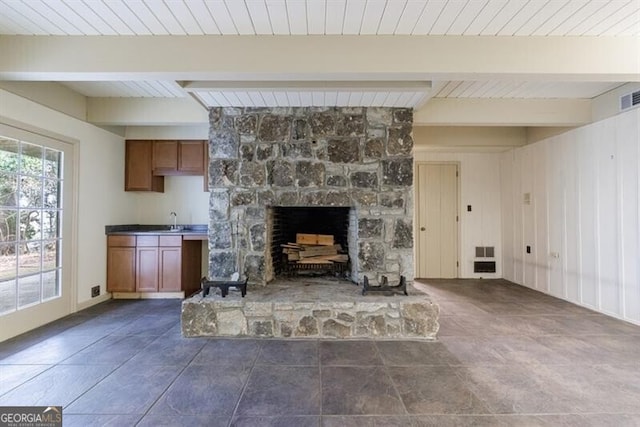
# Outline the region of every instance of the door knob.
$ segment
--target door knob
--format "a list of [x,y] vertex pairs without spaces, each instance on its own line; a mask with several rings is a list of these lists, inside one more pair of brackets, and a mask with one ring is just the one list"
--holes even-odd
[[425,231],[427,229],[425,227],[421,227],[420,229],[421,231]]

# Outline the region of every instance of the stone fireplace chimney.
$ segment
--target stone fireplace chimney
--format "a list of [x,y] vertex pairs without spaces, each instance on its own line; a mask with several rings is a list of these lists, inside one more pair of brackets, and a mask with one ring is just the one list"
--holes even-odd
[[209,156],[210,221],[209,228],[209,279],[214,280],[227,279],[237,270],[253,284],[265,284],[274,278],[270,248],[267,210],[273,207],[347,207],[351,209],[349,254],[351,259],[351,280],[360,281],[365,274],[375,284],[383,274],[393,283],[403,274],[409,281],[413,281],[413,205],[412,110],[395,108],[306,108],[214,108],[210,110]]

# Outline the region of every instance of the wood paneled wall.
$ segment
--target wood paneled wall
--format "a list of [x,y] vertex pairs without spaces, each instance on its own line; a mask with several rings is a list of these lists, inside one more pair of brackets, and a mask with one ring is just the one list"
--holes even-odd
[[[625,320],[640,324],[640,169],[640,108],[501,154],[503,278]],[[524,202],[527,192],[530,196],[530,203]],[[531,246],[531,254],[526,251],[526,246]]]

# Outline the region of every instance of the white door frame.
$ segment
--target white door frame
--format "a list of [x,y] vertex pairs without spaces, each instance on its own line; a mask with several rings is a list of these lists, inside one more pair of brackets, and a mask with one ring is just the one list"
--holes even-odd
[[460,213],[461,205],[461,162],[457,161],[416,161],[414,164],[414,175],[415,179],[414,192],[414,239],[414,277],[419,278],[419,271],[420,249],[419,240],[420,226],[419,222],[420,216],[420,204],[421,185],[419,173],[419,165],[455,165],[457,173],[456,180],[456,197],[457,207],[456,214],[458,219],[456,229],[456,254],[457,258],[456,271],[456,277],[460,279],[461,240],[461,217]]

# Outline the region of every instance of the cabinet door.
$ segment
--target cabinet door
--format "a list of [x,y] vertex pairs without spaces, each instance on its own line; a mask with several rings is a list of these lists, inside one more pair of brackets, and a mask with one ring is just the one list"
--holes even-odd
[[181,256],[182,252],[180,247],[159,247],[159,291],[180,291],[182,278],[181,271]]
[[136,251],[134,247],[109,247],[107,254],[107,292],[134,292],[136,289]]
[[155,141],[153,144],[153,171],[154,175],[167,175],[176,174],[178,171],[178,141]]
[[140,292],[158,292],[158,247],[136,247],[136,253],[137,268],[136,271],[136,290]]
[[153,148],[152,141],[140,140],[127,140],[125,148],[125,191],[149,191],[164,192],[164,178],[159,176],[153,176],[153,172],[152,168]]
[[205,158],[204,145],[203,141],[179,141],[178,169],[181,174],[198,175],[204,175],[204,164]]

